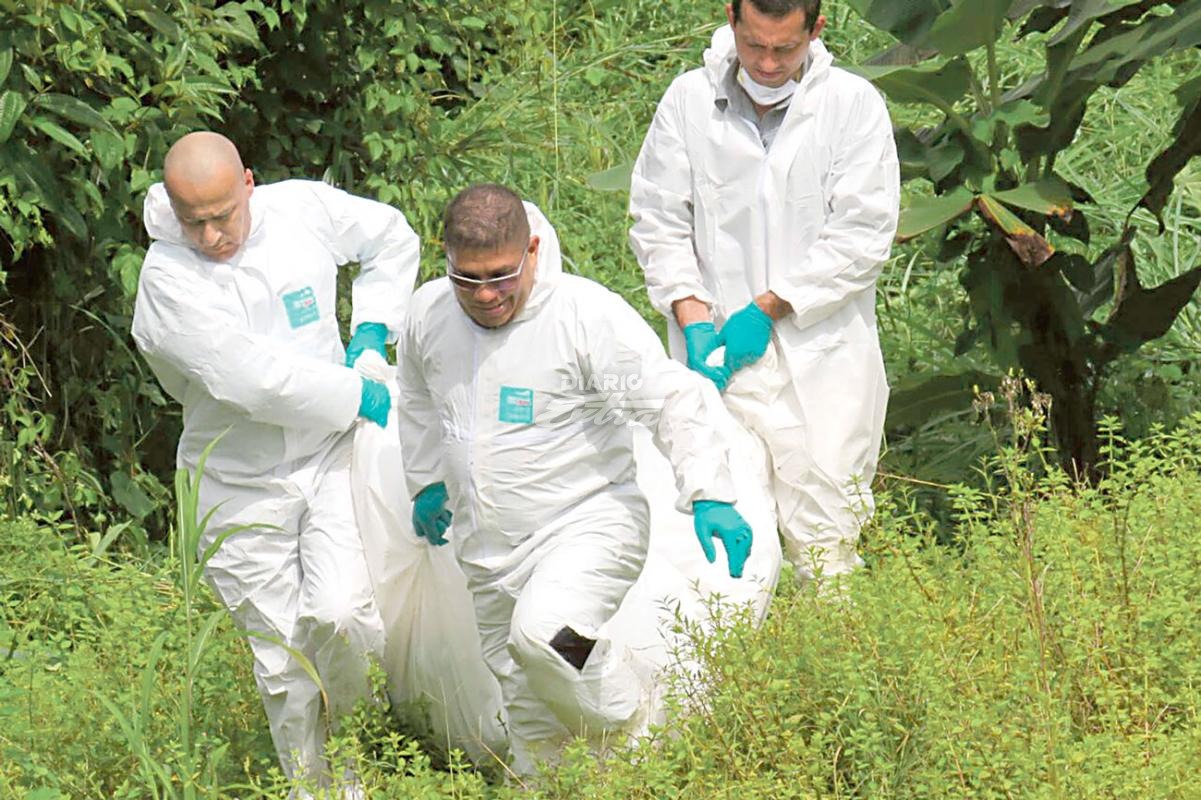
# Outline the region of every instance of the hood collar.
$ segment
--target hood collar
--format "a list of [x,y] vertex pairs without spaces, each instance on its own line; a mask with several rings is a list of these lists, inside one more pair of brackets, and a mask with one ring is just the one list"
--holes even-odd
[[[171,205],[164,184],[159,182],[152,185],[148,191],[143,205],[143,221],[146,230],[151,239],[186,247],[202,259],[206,258],[193,248],[184,233]],[[246,246],[257,234],[260,229],[265,212],[265,207],[257,193],[252,193],[249,202],[251,225],[247,241],[234,257],[235,261]]]
[[523,201],[532,234],[540,237],[539,253],[534,286],[521,311],[504,327],[532,316],[551,294],[558,278],[562,273],[562,258],[560,242],[554,227],[536,205],[528,201]]

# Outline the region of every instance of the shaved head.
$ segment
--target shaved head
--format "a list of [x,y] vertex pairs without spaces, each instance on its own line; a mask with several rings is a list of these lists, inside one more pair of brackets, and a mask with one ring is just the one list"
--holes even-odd
[[165,158],[163,168],[163,181],[173,209],[192,247],[206,257],[214,260],[227,261],[236,254],[249,236],[250,226],[249,198],[254,186],[252,172],[244,167],[236,146],[226,137],[215,132],[201,131],[187,134],[172,145]]

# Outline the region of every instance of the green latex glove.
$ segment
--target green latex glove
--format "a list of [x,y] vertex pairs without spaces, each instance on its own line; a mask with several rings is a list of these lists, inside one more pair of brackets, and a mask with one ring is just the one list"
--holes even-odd
[[376,423],[381,427],[386,427],[391,404],[391,396],[386,386],[381,383],[363,378],[360,404],[358,415]]
[[752,531],[749,525],[730,503],[716,501],[697,500],[693,502],[694,528],[707,560],[713,564],[716,559],[716,549],[712,540],[715,536],[721,540],[726,551],[729,573],[732,578],[740,578],[752,544]]
[[442,481],[427,486],[418,493],[413,502],[412,521],[417,535],[438,547],[449,542],[443,535],[451,523],[453,514],[446,506],[448,498],[446,487]]
[[386,359],[386,344],[388,333],[388,327],[382,323],[370,322],[363,322],[358,325],[346,349],[346,366],[353,367],[358,358],[367,350],[374,350]]
[[720,346],[720,338],[713,322],[698,322],[687,325],[683,329],[687,351],[687,367],[708,378],[716,385],[719,391],[724,391],[729,380],[730,372],[726,367],[706,364],[707,357]]
[[731,315],[719,333],[720,344],[726,346],[724,364],[731,373],[754,363],[762,357],[770,342],[773,320],[753,302]]

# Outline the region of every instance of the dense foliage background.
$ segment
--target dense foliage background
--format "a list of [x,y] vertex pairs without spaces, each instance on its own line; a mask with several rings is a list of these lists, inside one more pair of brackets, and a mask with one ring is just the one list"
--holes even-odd
[[[1016,0],[826,1],[827,44],[841,62],[862,67],[889,97],[906,168],[907,233],[880,279],[879,327],[894,392],[880,484],[882,510],[867,542],[872,564],[846,610],[786,590],[763,634],[734,625],[731,646],[713,650],[713,705],[637,763],[598,773],[582,755],[547,781],[546,796],[726,796],[960,796],[1183,796],[1197,765],[1197,637],[1180,624],[1201,566],[1187,523],[1196,518],[1198,425],[1181,421],[1201,409],[1201,307],[1188,284],[1201,262],[1200,0]],[[622,178],[666,83],[695,64],[721,14],[720,3],[325,0],[0,0],[0,639],[0,797],[146,797],[152,785],[203,786],[208,795],[273,796],[272,758],[242,641],[220,622],[202,653],[190,652],[193,616],[213,610],[207,594],[184,599],[170,488],[179,415],[134,351],[127,330],[144,247],[139,205],[171,141],[197,127],[221,130],[237,142],[259,181],[316,176],[401,207],[423,238],[424,275],[440,270],[436,220],[446,199],[471,180],[505,181],[542,206],[559,229],[569,270],[606,282],[653,320],[627,240]],[[479,774],[429,760],[389,722],[364,718],[356,751],[395,797],[494,794]],[[1073,489],[1061,471],[1067,429],[1089,434],[1095,487]],[[1003,375],[1023,368],[1055,397],[1049,436],[1029,429],[1046,409]],[[179,681],[196,697],[196,738],[179,750]],[[1055,252],[1033,267],[1011,243],[1028,228]],[[1012,190],[1051,176],[1061,181],[1034,199]],[[1072,90],[1069,103],[1043,85],[1056,75]],[[1054,386],[1068,363],[1082,380]]]

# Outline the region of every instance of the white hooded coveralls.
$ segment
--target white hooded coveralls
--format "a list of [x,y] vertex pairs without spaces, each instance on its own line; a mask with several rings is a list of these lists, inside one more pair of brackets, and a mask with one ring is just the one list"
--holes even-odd
[[[206,577],[242,629],[273,638],[304,654],[316,667],[325,685],[334,721],[367,694],[366,657],[382,653],[383,635],[354,518],[349,484],[350,435],[360,404],[361,377],[346,366],[335,313],[337,267],[357,260],[363,268],[353,287],[353,327],[366,320],[386,324],[395,338],[418,270],[419,240],[400,212],[384,204],[351,195],[320,182],[288,181],[254,188],[250,200],[251,232],[242,247],[228,263],[211,261],[189,246],[161,183],[150,188],[144,207],[145,226],[152,239],[140,276],[133,323],[133,338],[165,389],[183,405],[184,427],[178,450],[178,467],[194,471],[203,448],[229,428],[206,462],[200,490],[200,515],[217,508],[203,537],[201,550],[231,526],[250,523],[269,525],[228,537],[206,567]],[[320,774],[325,729],[320,690],[286,649],[265,638],[251,637],[256,677],[281,763],[289,777]]]
[[[726,444],[710,425],[703,384],[695,374],[668,358],[653,331],[622,298],[592,281],[561,273],[557,239],[542,215],[527,204],[532,233],[541,237],[536,282],[523,308],[508,324],[491,330],[477,325],[462,310],[447,278],[427,283],[416,292],[398,350],[400,428],[409,494],[444,480],[454,516],[452,540],[474,598],[485,660],[501,687],[515,769],[526,772],[570,735],[595,735],[627,726],[641,708],[641,681],[622,652],[599,634],[643,568],[649,535],[649,504],[636,485],[631,419],[650,426],[675,469],[679,491],[676,507],[689,512],[694,499],[734,501]],[[565,627],[595,644],[582,666],[574,666],[551,643]]]
[[772,344],[762,360],[734,375],[724,397],[729,409],[764,441],[773,462],[773,489],[786,554],[805,578],[819,565],[826,574],[847,572],[859,563],[855,549],[860,523],[873,509],[870,490],[882,437],[888,390],[875,324],[875,284],[894,236],[899,210],[899,166],[884,100],[866,80],[832,66],[832,57],[819,40],[813,41],[804,74],[772,144],[766,152],[754,123],[715,101],[718,87],[737,57],[731,28],[716,30],[702,67],[675,79],[660,102],[633,171],[630,198],[632,247],[643,269],[652,305],[669,318],[672,352],[682,360],[687,354],[671,308],[675,301],[692,296],[712,306],[717,325],[769,289],[791,305],[794,311],[774,325]]

